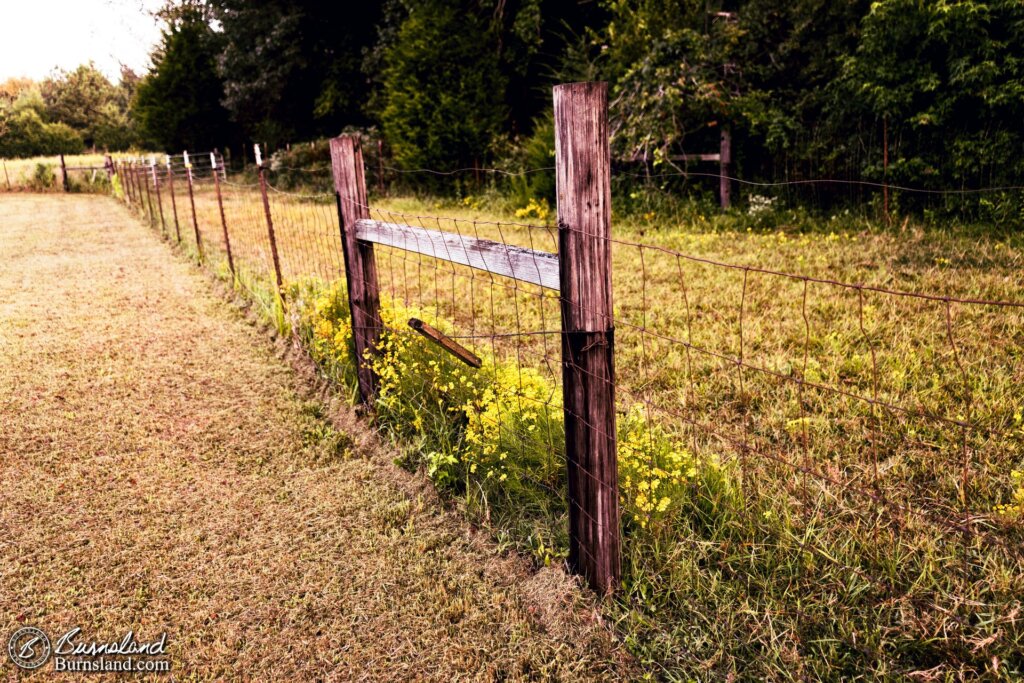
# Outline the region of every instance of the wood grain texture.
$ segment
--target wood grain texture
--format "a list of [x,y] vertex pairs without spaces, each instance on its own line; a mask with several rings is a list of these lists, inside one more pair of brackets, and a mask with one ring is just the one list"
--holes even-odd
[[560,288],[558,256],[550,253],[457,234],[412,226],[364,219],[355,222],[356,238],[362,241],[380,244],[467,266],[494,274],[556,290]]
[[346,135],[330,140],[332,169],[337,197],[341,235],[354,337],[360,397],[363,404],[371,404],[377,392],[377,378],[365,360],[367,353],[375,353],[383,328],[381,320],[378,284],[373,244],[359,240],[356,234],[356,222],[369,218],[362,153],[358,138]]
[[619,587],[621,572],[616,432],[610,234],[610,156],[607,119],[607,85],[603,83],[577,83],[554,87],[554,103],[562,327],[563,392],[570,521],[570,567],[585,576],[598,593],[612,592]]

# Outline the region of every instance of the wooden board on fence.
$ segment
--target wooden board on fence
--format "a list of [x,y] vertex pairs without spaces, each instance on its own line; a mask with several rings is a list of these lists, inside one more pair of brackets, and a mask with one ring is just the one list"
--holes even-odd
[[365,219],[356,221],[356,236],[359,240],[385,245],[451,262],[537,285],[559,291],[559,268],[557,255],[532,249],[508,245],[493,241],[412,226]]

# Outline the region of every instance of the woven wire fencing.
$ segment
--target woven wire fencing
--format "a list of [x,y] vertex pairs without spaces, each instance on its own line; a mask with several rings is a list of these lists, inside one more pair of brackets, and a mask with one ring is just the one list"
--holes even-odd
[[[1020,596],[1024,594],[1022,463],[1024,459],[1024,306],[1017,272],[980,272],[956,284],[937,270],[893,284],[890,272],[854,283],[830,276],[827,262],[814,268],[766,267],[757,253],[735,250],[729,258],[709,257],[670,229],[621,235],[613,228],[611,235],[616,425],[589,425],[616,442],[624,583],[647,638],[665,641],[663,659],[704,663],[711,672],[724,661],[785,660],[829,659],[841,671],[907,676],[931,662],[937,675],[1021,666]],[[528,545],[545,563],[565,559],[570,539],[563,374],[567,363],[559,290],[461,263],[451,255],[375,244],[374,253],[383,332],[378,353],[364,358],[380,379],[374,406],[378,426],[410,445],[409,465],[424,467],[437,484],[463,496],[470,509],[504,539]],[[354,384],[351,323],[346,311],[345,264],[337,200],[333,193],[304,194],[279,190],[268,167],[262,182],[226,173],[216,155],[194,154],[187,168],[183,156],[117,163],[127,203],[167,237],[269,305],[279,305],[314,357],[338,379]],[[369,202],[359,207],[374,221],[445,233],[456,248],[467,239],[557,255],[560,235],[556,226],[412,213]],[[730,643],[673,632],[689,622]]]

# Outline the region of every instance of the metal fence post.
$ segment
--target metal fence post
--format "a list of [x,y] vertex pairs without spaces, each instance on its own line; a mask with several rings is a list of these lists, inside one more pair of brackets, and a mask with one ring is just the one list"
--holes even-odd
[[148,175],[144,169],[144,159],[140,158],[139,162],[141,174],[140,175],[141,184],[144,186],[145,192],[146,203],[143,208],[147,215],[148,221],[151,227],[155,224],[155,215],[153,210],[151,192],[150,192]]
[[614,390],[613,316],[611,274],[610,215],[610,160],[606,83],[590,82],[556,86],[553,91],[555,127],[557,205],[561,299],[564,412],[568,483],[571,569],[584,575],[595,590],[604,594],[618,589],[621,574],[620,535]]
[[170,155],[166,155],[165,159],[165,163],[168,179],[168,185],[172,206],[172,211],[177,241],[180,245],[181,239],[180,229],[176,204],[176,199],[174,193],[174,174]]
[[283,280],[271,210],[269,200],[263,162],[259,144],[254,144],[254,150],[258,171],[259,183],[269,238],[278,294],[283,299]]
[[382,331],[378,285],[373,244],[357,240],[355,232],[355,221],[369,217],[365,181],[365,170],[359,140],[355,136],[346,135],[330,140],[332,167],[338,205],[339,219],[355,348],[360,398],[364,404],[371,404],[377,392],[377,377],[366,362],[366,355],[376,350]]
[[162,197],[160,189],[159,178],[157,171],[157,166],[155,156],[152,156],[150,160],[150,165],[152,180],[155,190],[159,211],[161,231],[162,235],[167,236],[167,232],[166,225],[162,203]]
[[199,261],[202,262],[203,258],[203,252],[194,199],[192,167],[187,151],[183,151],[184,164],[186,171],[187,182],[192,215],[192,218]]
[[235,272],[228,228],[222,197],[220,182],[220,174],[218,168],[217,152],[211,152],[210,155],[212,171],[215,183],[216,194],[222,226],[225,246],[229,269],[234,278]]

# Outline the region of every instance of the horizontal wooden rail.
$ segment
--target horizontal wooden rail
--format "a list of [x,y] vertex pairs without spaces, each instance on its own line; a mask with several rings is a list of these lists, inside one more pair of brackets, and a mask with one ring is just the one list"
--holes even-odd
[[558,255],[477,238],[412,226],[365,219],[355,221],[356,238],[361,241],[393,247],[470,267],[555,290],[560,290]]

